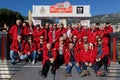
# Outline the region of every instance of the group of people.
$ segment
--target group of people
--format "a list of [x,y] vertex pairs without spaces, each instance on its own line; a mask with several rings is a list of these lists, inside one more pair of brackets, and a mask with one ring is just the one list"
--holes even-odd
[[29,62],[33,61],[32,62],[32,64],[35,64],[36,60],[41,60],[42,62],[42,71],[39,71],[40,75],[44,78],[46,78],[49,70],[50,66],[52,66],[51,71],[52,74],[55,74],[57,69],[61,67],[59,66],[65,65],[66,67],[65,76],[67,77],[72,76],[71,73],[72,68],[75,67],[77,71],[80,76],[89,76],[90,74],[88,70],[87,71],[87,67],[92,67],[97,76],[100,76],[104,74],[104,71],[101,71],[100,69],[102,65],[104,65],[104,69],[107,73],[107,66],[110,65],[109,50],[109,34],[113,32],[113,28],[111,27],[110,23],[106,23],[104,27],[101,30],[99,22],[94,25],[89,26],[91,27],[85,26],[84,26],[80,23],[79,22],[76,26],[72,26],[72,24],[68,24],[66,27],[62,24],[58,24],[54,23],[53,24],[45,23],[44,27],[38,24],[34,26],[32,21],[28,22],[28,26],[24,21],[22,24],[21,20],[16,20],[16,24],[11,27],[8,33],[10,36],[12,40],[12,43],[10,47],[10,54],[11,62],[14,66],[16,59],[21,60],[25,60]]

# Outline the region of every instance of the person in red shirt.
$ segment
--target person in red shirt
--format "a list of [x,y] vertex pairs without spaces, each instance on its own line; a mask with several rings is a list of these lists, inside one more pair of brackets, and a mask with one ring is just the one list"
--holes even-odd
[[38,52],[37,50],[38,55],[38,59],[42,61],[43,59],[43,52],[46,47],[47,42],[44,40],[44,36],[42,34],[39,38],[39,42],[37,42]]
[[41,29],[39,23],[38,25],[37,23],[36,28],[33,32],[34,41],[37,42],[39,41],[39,38],[42,34],[43,36],[43,30]]
[[99,70],[95,62],[95,53],[90,49],[89,48],[89,44],[85,43],[87,44],[84,44],[84,50],[81,50],[80,53],[80,58],[83,71],[81,74],[81,76],[85,76],[85,75],[89,76],[90,74],[88,70],[87,72],[87,67],[92,67],[93,68],[95,73],[96,73],[97,76],[101,76],[105,73],[103,71],[99,71]]
[[46,78],[47,76],[47,74],[49,70],[50,66],[52,66],[51,71],[51,73],[55,75],[56,67],[55,68],[55,63],[57,56],[56,50],[54,47],[52,50],[52,45],[49,43],[47,43],[46,47],[48,47],[44,50],[43,55],[43,60],[42,65],[43,63],[42,71],[39,71],[39,73],[41,77]]
[[111,33],[113,32],[113,28],[111,27],[110,23],[106,23],[106,25],[103,30],[103,36],[102,34],[103,39],[103,43],[108,45],[109,44],[110,34]]
[[75,48],[73,43],[69,43],[69,49],[66,49],[65,52],[64,56],[65,62],[66,67],[67,65],[65,76],[68,77],[72,76],[71,73],[72,68],[75,67],[78,73],[80,74],[82,72],[79,64],[80,63],[79,60],[80,60],[79,57],[80,57]]
[[55,22],[53,25],[53,29],[50,30],[48,34],[49,39],[49,43],[54,44],[55,44],[55,42],[59,41],[60,36],[60,32],[57,28],[57,24]]
[[24,44],[25,46],[25,41],[23,40],[21,35],[18,35],[17,37],[17,41],[13,41],[10,47],[11,51],[10,49],[10,54],[11,62],[14,66],[15,62],[15,60],[18,56],[20,60],[24,60],[27,59],[27,56],[24,52],[24,46],[25,48]]
[[8,34],[11,36],[12,40],[13,41],[17,40],[17,36],[19,35],[23,35],[22,29],[23,30],[21,23],[21,20],[16,20],[16,24],[11,27]]
[[60,37],[61,36],[65,33],[66,33],[66,29],[65,29],[63,24],[61,23],[62,24],[58,24],[58,29],[60,33]]
[[95,51],[94,49],[96,56],[95,54],[96,58],[96,63],[99,69],[100,69],[102,65],[104,65],[104,69],[107,73],[108,60],[109,56],[109,49],[108,45],[102,43],[102,39],[100,38],[97,40],[98,44],[96,46]]
[[32,64],[35,64],[36,56],[36,52],[37,48],[36,44],[33,40],[33,37],[31,36],[29,36],[27,42],[25,46],[25,51],[24,49],[25,54],[27,54],[29,62],[31,61],[32,58]]

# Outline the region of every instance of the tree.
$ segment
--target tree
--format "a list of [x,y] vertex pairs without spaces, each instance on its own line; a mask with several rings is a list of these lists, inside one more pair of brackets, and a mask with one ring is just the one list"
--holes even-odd
[[9,26],[13,25],[14,23],[15,25],[15,21],[18,19],[22,20],[23,22],[24,20],[24,19],[22,15],[18,12],[6,9],[7,8],[1,8],[0,11],[0,26],[3,26],[4,22],[5,23]]

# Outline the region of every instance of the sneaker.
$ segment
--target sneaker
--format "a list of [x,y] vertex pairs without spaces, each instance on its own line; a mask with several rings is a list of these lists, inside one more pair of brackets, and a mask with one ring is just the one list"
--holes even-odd
[[35,64],[35,60],[34,61],[33,59],[32,64]]
[[32,61],[28,60],[29,63]]
[[87,70],[83,70],[80,74],[81,77],[86,76]]
[[65,75],[67,77],[71,77],[72,75],[71,74],[66,72]]
[[100,76],[98,77],[105,75],[105,71],[97,71],[96,76]]
[[10,63],[13,65],[15,65],[15,62]]
[[45,79],[46,77],[47,76],[43,75],[41,71],[39,69],[39,75],[43,78]]

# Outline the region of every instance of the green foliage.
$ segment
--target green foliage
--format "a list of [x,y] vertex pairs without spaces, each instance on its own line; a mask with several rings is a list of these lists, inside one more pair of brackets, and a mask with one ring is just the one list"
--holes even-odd
[[10,26],[15,23],[16,20],[19,19],[23,21],[24,19],[20,13],[15,11],[9,10],[5,8],[1,8],[0,11],[0,26],[3,26],[4,22],[5,23],[9,26]]

